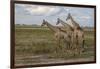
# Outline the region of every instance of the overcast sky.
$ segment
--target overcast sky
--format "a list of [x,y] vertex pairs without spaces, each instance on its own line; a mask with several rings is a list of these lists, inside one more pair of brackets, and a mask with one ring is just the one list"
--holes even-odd
[[82,26],[94,26],[94,9],[92,8],[84,8],[74,7],[60,6],[54,6],[36,5],[22,4],[15,4],[15,23],[18,24],[34,24],[41,25],[43,19],[47,20],[49,22],[54,25],[56,25],[57,18],[59,18],[63,20],[63,21],[67,21],[65,20],[67,17],[68,13],[71,13],[72,16],[76,22],[77,22]]

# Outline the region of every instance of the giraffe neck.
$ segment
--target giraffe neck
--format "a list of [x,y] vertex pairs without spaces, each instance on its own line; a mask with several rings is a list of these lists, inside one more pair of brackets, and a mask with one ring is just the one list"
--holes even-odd
[[71,21],[72,26],[75,31],[75,29],[82,30],[83,30],[80,26],[73,18],[69,12],[67,19],[65,20],[69,21],[67,20]]
[[78,23],[76,23],[73,19],[73,22],[72,22],[77,30],[83,30]]
[[51,31],[52,29],[53,32],[57,32],[58,30],[58,28],[54,26],[47,22],[48,29],[49,27]]
[[71,17],[72,23],[74,27],[74,28],[79,29],[81,29],[80,25]]
[[61,20],[60,19],[60,23],[64,26],[69,30],[73,30],[73,28],[68,24]]

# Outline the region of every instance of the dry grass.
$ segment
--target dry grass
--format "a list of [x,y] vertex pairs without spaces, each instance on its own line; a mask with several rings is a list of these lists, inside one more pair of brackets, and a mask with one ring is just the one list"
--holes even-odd
[[[26,56],[46,55],[48,54],[48,56],[45,56],[49,59],[66,59],[81,58],[85,58],[89,57],[88,58],[92,56],[94,56],[94,32],[92,31],[85,31],[85,52],[83,53],[80,54],[82,55],[76,54],[75,56],[75,50],[70,50],[72,51],[66,49],[63,45],[62,48],[62,50],[57,47],[56,42],[53,36],[53,33],[49,30],[46,28],[35,28],[31,29],[33,28],[28,29],[18,28],[14,31],[16,31],[15,34],[16,34],[15,37],[16,40],[15,41],[16,46],[15,47],[16,53],[15,53],[16,55],[16,64],[21,63],[22,63],[22,61],[18,59],[17,58],[19,58],[21,55],[21,59],[22,58]],[[38,62],[42,62],[38,60],[43,59],[41,58],[37,58],[37,61],[34,61],[38,63]],[[28,60],[29,60],[29,58],[27,59],[22,59],[24,60],[23,63],[27,61]],[[35,59],[31,59],[32,61],[36,59],[35,57]],[[27,63],[31,63],[33,62],[29,62]],[[57,53],[56,51],[57,48]]]

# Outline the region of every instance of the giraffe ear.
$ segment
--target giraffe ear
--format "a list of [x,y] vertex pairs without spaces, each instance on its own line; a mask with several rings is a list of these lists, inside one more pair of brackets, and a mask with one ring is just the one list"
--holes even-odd
[[66,19],[66,20],[71,19],[72,19],[71,13],[68,13],[68,15]]

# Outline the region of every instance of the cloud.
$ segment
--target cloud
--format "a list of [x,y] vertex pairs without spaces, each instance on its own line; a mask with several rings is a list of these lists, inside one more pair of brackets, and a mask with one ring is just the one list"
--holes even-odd
[[72,16],[80,18],[84,20],[85,19],[86,20],[91,19],[91,16],[86,14],[80,13],[82,14],[77,13]]
[[85,19],[87,19],[85,20],[92,18],[89,16],[82,16],[79,18]]
[[62,10],[58,7],[56,6],[47,6],[39,5],[35,5],[21,4],[17,4],[21,7],[23,7],[23,9],[30,13],[32,15],[38,15],[36,16],[41,15],[46,15],[47,16],[55,14],[59,12],[60,11]]
[[65,20],[67,17],[68,13],[72,13],[71,14],[79,24],[83,26],[83,25],[86,26],[84,25],[89,25],[89,27],[91,23],[91,27],[93,25],[94,15],[93,16],[94,9],[86,8],[69,7],[59,6],[51,6],[45,5],[47,6],[43,5],[37,5],[23,4],[16,4],[15,7],[16,7],[15,9],[15,13],[16,23],[23,23],[24,25],[24,23],[28,24],[26,23],[31,24],[37,24],[35,23],[41,24],[41,22],[44,18],[45,19],[51,23],[51,24],[55,25],[55,23],[58,17],[64,20],[65,21],[67,20]]

